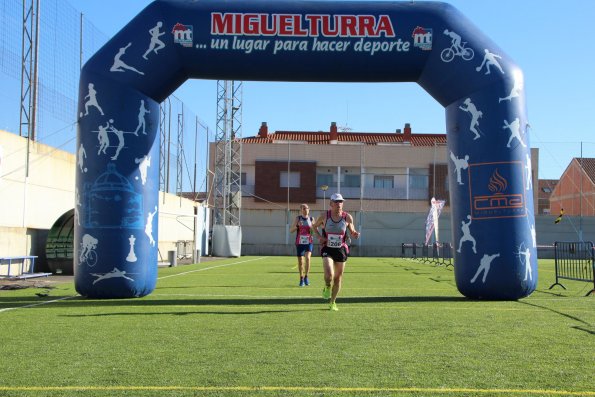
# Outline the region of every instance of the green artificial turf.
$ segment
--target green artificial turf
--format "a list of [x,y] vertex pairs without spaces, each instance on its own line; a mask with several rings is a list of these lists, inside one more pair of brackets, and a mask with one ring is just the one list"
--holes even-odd
[[562,395],[595,396],[595,296],[584,297],[593,284],[563,280],[566,288],[547,289],[554,281],[553,261],[540,260],[538,288],[530,297],[516,301],[474,301],[461,296],[455,286],[452,269],[400,258],[350,258],[347,264],[343,288],[337,301],[340,310],[332,313],[321,297],[322,281],[321,258],[312,258],[311,286],[299,288],[295,257],[242,257],[160,270],[156,291],[144,298],[120,300],[93,300],[77,297],[72,283],[57,284],[47,297],[37,297],[35,288],[0,292],[0,396],[392,396],[523,396]]

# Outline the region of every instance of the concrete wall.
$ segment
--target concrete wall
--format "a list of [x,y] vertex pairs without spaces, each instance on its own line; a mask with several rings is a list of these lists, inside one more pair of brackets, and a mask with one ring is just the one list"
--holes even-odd
[[[425,234],[425,222],[427,213],[361,212],[351,212],[355,220],[357,229],[362,232],[360,241],[354,240],[351,253],[355,256],[401,256],[401,243],[423,243]],[[242,255],[295,255],[294,236],[288,233],[287,218],[291,223],[296,215],[296,210],[289,213],[285,210],[242,210]],[[561,223],[554,224],[555,216],[542,215],[536,218],[536,234],[538,246],[550,246],[556,241],[579,241],[579,231],[582,227],[584,241],[595,241],[595,218],[565,217]],[[450,217],[448,213],[440,216],[439,240],[445,242],[449,242],[453,240]],[[545,254],[548,250],[539,250]],[[318,247],[316,244],[315,249],[317,254]]]
[[[43,253],[48,231],[60,216],[75,207],[75,182],[76,158],[73,154],[42,144],[31,142],[29,148],[29,165],[27,177],[27,140],[17,135],[0,130],[0,257],[30,255],[41,256],[36,264],[40,269],[44,269]],[[176,241],[181,240],[194,240],[194,214],[195,202],[169,194],[160,193],[158,244],[160,255],[167,261],[167,251],[176,249]]]

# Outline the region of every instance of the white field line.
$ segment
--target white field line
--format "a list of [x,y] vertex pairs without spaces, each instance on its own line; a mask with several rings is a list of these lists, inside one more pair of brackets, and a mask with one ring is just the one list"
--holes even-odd
[[[35,307],[53,303],[64,300],[81,296],[77,294],[77,295],[51,300],[46,301],[33,304],[25,305],[16,307],[6,308],[0,309],[0,313],[20,309]],[[158,280],[187,274],[197,272],[223,267],[229,266],[237,264],[249,262],[266,258],[266,257],[257,258],[243,261],[226,264],[218,265],[196,270],[180,273],[174,275],[166,276],[158,278]]]
[[184,272],[166,276],[160,277],[159,276],[158,280],[161,280],[169,278],[188,274],[218,268],[230,266],[243,263],[259,260],[267,258],[268,257],[260,257],[258,258],[252,259],[236,262],[225,264],[218,265],[200,269]]

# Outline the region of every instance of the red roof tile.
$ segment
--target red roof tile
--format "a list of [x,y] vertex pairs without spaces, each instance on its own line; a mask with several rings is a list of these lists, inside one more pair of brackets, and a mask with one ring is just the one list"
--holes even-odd
[[[412,146],[434,146],[435,143],[442,144],[446,144],[446,134],[410,134],[410,141],[406,143],[405,139],[406,135],[402,133],[371,133],[349,132],[340,132],[338,135],[338,142],[362,143],[372,145],[387,143],[390,144],[409,144]],[[288,141],[305,142],[309,144],[329,144],[330,138],[330,133],[326,132],[279,131],[274,132],[276,133],[271,133],[265,138],[258,136],[242,138],[243,143],[259,144],[273,143],[276,141]]]

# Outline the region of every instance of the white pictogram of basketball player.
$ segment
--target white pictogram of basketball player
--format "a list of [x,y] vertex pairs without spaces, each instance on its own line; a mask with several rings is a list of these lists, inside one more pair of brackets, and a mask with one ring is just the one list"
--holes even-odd
[[[140,165],[139,166],[139,173],[140,171],[142,185],[145,185],[147,179],[147,175],[148,167],[150,167],[151,163],[151,157],[146,155],[141,158],[135,158],[135,163]],[[138,179],[138,177],[135,178]]]
[[152,246],[155,246],[155,241],[152,235],[152,231],[153,225],[152,226],[153,219],[155,215],[157,212],[157,208],[155,205],[155,211],[153,212],[149,212],[147,216],[147,221],[145,227],[145,234],[149,237],[149,241]]
[[[89,98],[88,99],[84,106],[85,106],[85,112],[84,114],[85,116],[89,114],[89,107],[92,106],[96,108],[100,113],[104,117],[104,113],[102,109],[98,103],[96,90],[94,88],[94,84],[89,82],[88,87],[88,94],[83,98],[85,99]],[[80,115],[82,118],[82,113]]]
[[144,75],[144,73],[131,66],[127,65],[126,63],[121,60],[121,58],[125,53],[128,48],[133,44],[129,43],[124,47],[120,48],[118,52],[114,58],[114,62],[110,69],[111,72],[124,72],[128,70],[135,72],[141,75]]
[[481,272],[483,271],[482,283],[485,283],[487,276],[488,273],[490,269],[492,261],[496,258],[500,256],[500,253],[496,253],[498,254],[490,255],[484,254],[481,260],[480,261],[480,265],[477,270],[476,274],[474,276],[469,282],[474,283]]
[[165,44],[160,40],[160,36],[164,36],[165,32],[160,32],[160,28],[161,28],[163,24],[160,20],[154,27],[149,30],[149,34],[151,35],[151,39],[149,47],[142,57],[146,60],[148,59],[147,56],[151,51],[157,54],[159,50],[165,47]]
[[532,271],[531,267],[530,260],[531,253],[529,248],[526,248],[523,250],[520,248],[524,246],[524,243],[521,243],[518,250],[515,254],[519,257],[520,262],[525,266],[525,276],[523,281],[527,281],[527,279],[532,280]]
[[501,59],[501,56],[498,55],[490,52],[486,49],[484,51],[485,54],[482,62],[481,65],[476,68],[477,72],[481,71],[484,66],[486,67],[486,72],[485,74],[487,75],[491,73],[490,69],[490,65],[495,67],[503,74],[505,73],[498,62],[496,58]]
[[516,118],[512,123],[508,123],[508,121],[504,119],[504,124],[502,128],[503,129],[509,129],[511,133],[510,137],[507,143],[507,147],[510,148],[512,140],[516,138],[524,148],[527,145],[522,141],[521,136],[520,126],[520,122],[519,118]]
[[461,230],[463,234],[460,240],[459,241],[459,246],[457,250],[458,253],[461,253],[462,246],[463,242],[471,241],[472,245],[472,249],[475,254],[477,253],[476,248],[476,241],[472,235],[471,234],[470,230],[470,226],[472,222],[472,219],[470,215],[467,215],[468,223],[463,220],[461,222]]
[[138,135],[138,131],[142,128],[142,132],[145,136],[146,134],[146,129],[145,131],[146,126],[145,115],[150,112],[149,110],[145,108],[145,104],[144,100],[139,101],[141,102],[138,115],[138,125],[135,131],[135,135]]
[[459,158],[454,155],[452,151],[451,150],[450,155],[450,156],[454,164],[456,171],[457,179],[457,183],[460,185],[465,185],[462,181],[461,174],[461,170],[464,170],[468,168],[468,165],[469,155],[465,155],[465,157],[463,158]]
[[475,135],[474,140],[480,139],[480,133],[478,130],[479,124],[479,120],[484,114],[476,108],[475,104],[472,103],[470,98],[466,98],[464,103],[467,107],[459,106],[459,110],[460,109],[466,112],[470,113],[471,117],[470,129]]
[[531,190],[532,188],[532,167],[531,160],[528,153],[527,155],[526,153],[526,163],[525,167],[526,171],[526,181],[527,179],[526,186],[526,190]]

